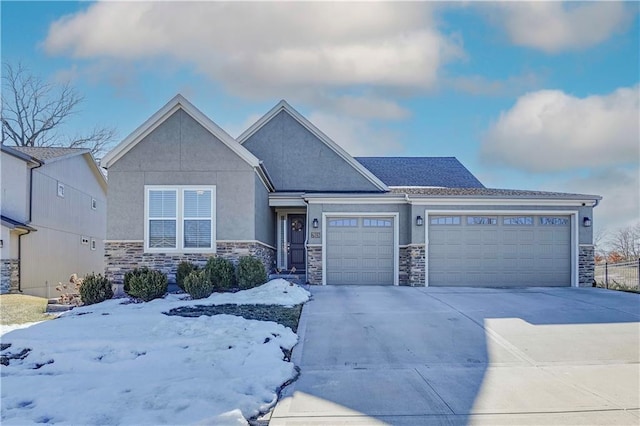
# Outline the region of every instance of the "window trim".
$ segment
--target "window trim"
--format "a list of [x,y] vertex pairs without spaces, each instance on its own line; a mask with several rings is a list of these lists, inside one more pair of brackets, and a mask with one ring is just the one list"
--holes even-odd
[[[144,253],[216,253],[216,228],[217,220],[216,197],[216,185],[144,185]],[[185,219],[184,210],[184,192],[191,190],[200,190],[211,191],[211,248],[184,248],[184,223]],[[157,248],[149,247],[149,191],[176,191],[176,248]]]

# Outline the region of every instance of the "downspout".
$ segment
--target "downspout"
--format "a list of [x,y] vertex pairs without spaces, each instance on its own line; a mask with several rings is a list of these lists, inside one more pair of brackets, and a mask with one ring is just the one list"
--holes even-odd
[[[30,168],[29,185],[29,206],[28,223],[30,224],[32,220],[33,190],[33,170],[42,167],[43,162],[32,157],[32,160],[38,164],[34,167]],[[27,235],[33,231],[29,230],[28,228],[26,233],[18,235],[18,291],[22,293],[23,292],[21,288],[22,280],[22,261],[21,238],[25,235]]]
[[18,290],[21,294],[23,292],[21,288],[22,278],[21,279],[22,265],[21,240],[22,236],[27,235],[32,232],[30,231],[32,230],[26,230],[26,232],[18,235]]
[[[33,193],[33,170],[41,167],[44,163],[39,160],[32,158],[37,164],[37,166],[30,168],[29,192],[29,209],[28,222],[26,223],[31,223],[32,219],[32,215]],[[30,231],[26,233],[28,234]]]
[[305,213],[306,220],[306,224],[305,247],[305,283],[307,284],[309,283],[308,274],[309,269],[308,258],[308,246],[309,236],[311,231],[309,225],[309,213],[308,204],[307,200],[303,198],[304,203],[305,201],[306,209],[306,215]]

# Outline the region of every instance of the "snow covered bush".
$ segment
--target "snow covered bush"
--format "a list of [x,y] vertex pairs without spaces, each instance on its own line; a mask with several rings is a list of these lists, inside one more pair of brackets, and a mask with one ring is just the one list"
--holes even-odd
[[128,294],[134,297],[147,301],[162,297],[167,292],[168,284],[167,275],[159,271],[146,269],[146,271],[131,276],[128,283],[129,285],[129,289]]
[[113,290],[110,281],[105,277],[100,274],[95,275],[94,273],[85,276],[79,289],[81,299],[84,305],[89,305],[99,303],[112,298],[113,296]]
[[221,257],[211,257],[207,262],[205,269],[209,280],[212,284],[215,290],[225,290],[233,287],[235,279],[235,273],[233,264],[228,260]]
[[176,284],[183,290],[185,290],[185,279],[192,271],[196,271],[199,269],[198,265],[188,261],[183,261],[178,264],[176,275]]
[[239,289],[247,289],[255,287],[264,283],[267,281],[267,275],[263,263],[257,258],[250,256],[240,258],[237,268],[237,278]]
[[131,271],[126,272],[124,276],[123,285],[123,289],[125,293],[129,294],[130,285],[130,281],[132,277],[148,273],[150,271],[148,267],[144,266],[146,267],[136,268],[135,268]]
[[212,293],[214,289],[214,285],[210,280],[206,271],[204,270],[197,271],[192,271],[184,280],[184,287],[186,292],[194,299],[199,299],[209,297]]

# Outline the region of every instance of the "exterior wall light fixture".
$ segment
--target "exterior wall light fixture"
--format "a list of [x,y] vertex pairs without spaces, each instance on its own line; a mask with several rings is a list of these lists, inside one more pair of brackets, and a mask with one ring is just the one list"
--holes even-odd
[[316,229],[319,227],[319,222],[317,218],[314,218],[312,222],[312,227]]
[[584,217],[583,220],[583,226],[586,227],[591,227],[592,225],[592,220],[588,217]]
[[423,226],[424,222],[423,218],[421,217],[423,216],[418,215],[416,218],[416,225],[419,226]]

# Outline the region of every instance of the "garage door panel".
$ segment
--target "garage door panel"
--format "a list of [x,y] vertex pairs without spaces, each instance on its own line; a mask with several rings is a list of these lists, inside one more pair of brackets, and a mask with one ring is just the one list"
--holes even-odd
[[569,286],[571,277],[571,238],[570,217],[566,216],[551,220],[538,216],[522,216],[526,223],[506,219],[507,217],[497,216],[494,222],[479,224],[465,215],[461,215],[461,223],[456,225],[429,224],[428,264],[430,285],[529,286]]
[[326,263],[326,284],[392,285],[394,281],[394,237],[393,218],[383,217],[352,217],[347,220],[339,221],[339,225],[348,224],[353,226],[332,226],[337,220],[329,218],[327,222]]

